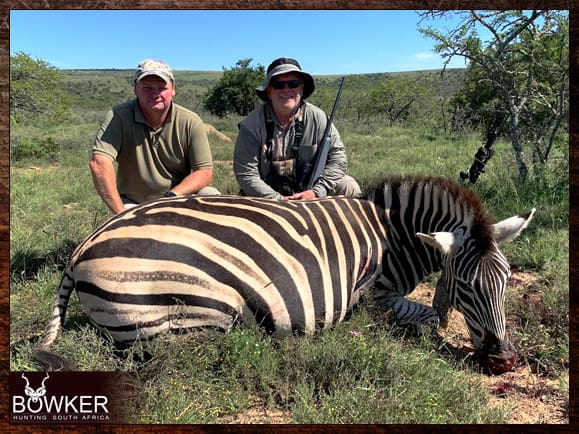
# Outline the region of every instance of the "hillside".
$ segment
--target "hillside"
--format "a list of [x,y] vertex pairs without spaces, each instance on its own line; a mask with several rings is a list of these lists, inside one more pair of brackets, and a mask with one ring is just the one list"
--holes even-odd
[[[64,85],[67,92],[73,98],[73,105],[80,106],[88,110],[93,109],[104,110],[121,101],[132,98],[133,94],[132,85],[133,69],[75,69],[61,71],[65,77]],[[365,89],[394,77],[407,76],[427,87],[431,87],[435,96],[451,95],[460,85],[465,74],[465,69],[448,69],[441,78],[441,70],[431,70],[389,73],[356,74],[347,76],[352,82],[362,83]],[[199,71],[177,70],[174,72],[177,89],[176,102],[187,106],[197,111],[202,111],[201,102],[204,95],[223,75],[223,71]],[[315,77],[318,89],[330,88],[335,89],[337,81],[342,77],[338,75],[320,75]],[[347,80],[344,92],[349,92]],[[356,88],[357,92],[364,90]],[[312,100],[316,97],[314,93]]]

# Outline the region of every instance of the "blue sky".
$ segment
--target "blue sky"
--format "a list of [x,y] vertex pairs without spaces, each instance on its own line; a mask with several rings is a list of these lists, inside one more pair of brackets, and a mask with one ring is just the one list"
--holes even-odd
[[[275,58],[285,56],[296,58],[305,70],[313,74],[344,74],[405,71],[442,68],[443,60],[433,52],[434,41],[423,36],[417,29],[419,18],[416,11],[383,10],[369,11],[301,10],[297,11],[255,10],[153,10],[84,10],[11,10],[10,15],[10,54],[20,51],[47,62],[60,69],[133,69],[143,58],[159,58],[167,61],[174,70],[200,70],[219,71],[233,67],[239,59],[252,58],[253,64],[266,66]],[[428,23],[439,28],[450,28],[454,24],[450,19]],[[464,67],[464,61],[457,58],[450,67]]]

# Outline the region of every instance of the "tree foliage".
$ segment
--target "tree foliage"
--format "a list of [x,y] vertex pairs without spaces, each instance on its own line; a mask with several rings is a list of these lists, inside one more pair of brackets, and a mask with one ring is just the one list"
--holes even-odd
[[[460,24],[446,34],[428,27],[419,29],[422,33],[438,42],[434,49],[446,60],[445,66],[455,56],[464,57],[468,62],[468,77],[463,94],[455,102],[466,109],[470,121],[488,127],[497,118],[508,119],[507,125],[520,177],[526,179],[529,169],[524,158],[524,145],[530,144],[535,169],[539,169],[538,164],[545,165],[560,132],[566,125],[568,112],[569,76],[568,58],[569,48],[568,13],[561,11],[524,11],[510,10],[506,11],[460,11]],[[444,16],[448,11],[432,11],[421,14],[423,19]],[[481,33],[488,39],[483,41]]]
[[[388,127],[398,124],[410,124],[426,106],[428,100],[434,98],[435,92],[433,88],[435,84],[427,77],[427,73],[417,73],[410,76],[391,74],[363,74],[346,76],[343,91],[338,108],[338,117],[342,119],[347,118],[353,120],[358,124],[376,122],[381,123],[385,122]],[[329,113],[333,106],[338,90],[340,77],[327,77],[316,78],[316,89],[313,95],[307,100]]]
[[40,122],[46,120],[53,122],[59,122],[66,118],[70,109],[70,102],[63,88],[64,76],[53,66],[44,60],[34,59],[24,52],[18,52],[10,58],[10,113],[12,122],[23,123]]
[[259,65],[254,67],[249,66],[253,59],[249,58],[238,61],[234,67],[230,69],[225,69],[222,77],[216,85],[208,90],[203,107],[216,116],[223,117],[230,113],[235,113],[239,115],[245,116],[259,105],[260,101],[255,92],[255,88],[259,86],[263,81],[265,77],[265,70],[263,66]]
[[374,86],[368,93],[365,106],[366,106],[365,113],[372,115],[381,114],[386,116],[390,127],[397,123],[407,119],[410,113],[413,105],[427,94],[427,89],[418,82],[411,78],[402,76],[395,76],[385,82]]

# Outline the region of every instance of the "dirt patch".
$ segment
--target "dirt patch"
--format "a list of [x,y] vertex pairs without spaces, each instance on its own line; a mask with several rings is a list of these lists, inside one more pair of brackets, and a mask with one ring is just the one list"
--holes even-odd
[[569,424],[567,392],[561,389],[560,384],[554,380],[544,379],[534,374],[526,367],[519,367],[512,372],[506,373],[498,377],[487,377],[485,381],[492,395],[491,404],[499,404],[506,399],[515,406],[509,417],[508,423],[517,424]]
[[237,415],[233,416],[227,418],[230,424],[288,424],[292,423],[291,414],[282,411],[278,409],[268,409],[265,404],[262,405],[258,404]]

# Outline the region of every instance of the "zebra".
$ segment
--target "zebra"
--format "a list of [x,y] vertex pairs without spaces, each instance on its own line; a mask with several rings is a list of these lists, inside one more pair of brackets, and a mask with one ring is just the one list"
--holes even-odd
[[[71,293],[75,289],[86,314],[97,328],[106,332],[118,343],[128,343],[170,331],[185,331],[201,327],[212,327],[227,331],[238,323],[260,327],[281,337],[299,333],[313,333],[341,322],[371,287],[375,287],[375,299],[387,309],[391,308],[400,323],[424,322],[439,325],[452,305],[465,316],[475,348],[481,352],[480,364],[493,373],[503,373],[514,365],[515,355],[505,333],[504,292],[510,267],[495,242],[516,237],[528,224],[535,210],[491,225],[478,196],[474,192],[442,178],[406,178],[386,178],[369,187],[364,198],[329,197],[305,201],[287,201],[236,196],[164,198],[142,204],[114,216],[88,236],[75,250],[61,280],[51,320],[32,357],[49,370],[67,366],[49,350],[61,331]],[[432,308],[416,304],[404,299],[427,274],[442,270]]]

